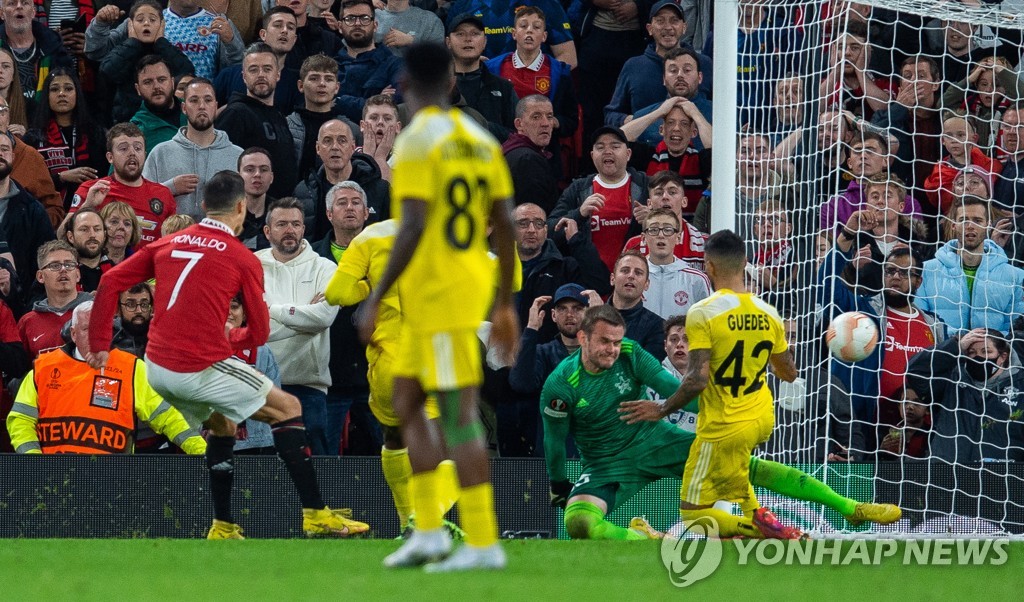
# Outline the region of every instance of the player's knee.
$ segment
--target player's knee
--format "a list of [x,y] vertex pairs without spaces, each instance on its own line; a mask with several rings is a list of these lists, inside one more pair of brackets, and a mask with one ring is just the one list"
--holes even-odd
[[483,428],[478,418],[474,417],[465,421],[459,416],[442,415],[441,422],[445,437],[446,442],[449,447],[456,447],[482,438],[483,434]]
[[235,437],[237,429],[236,424],[219,413],[214,413],[204,423],[211,435],[219,437]]
[[564,518],[564,522],[567,533],[571,539],[589,539],[591,529],[593,522],[592,516],[588,513],[580,512],[567,511]]

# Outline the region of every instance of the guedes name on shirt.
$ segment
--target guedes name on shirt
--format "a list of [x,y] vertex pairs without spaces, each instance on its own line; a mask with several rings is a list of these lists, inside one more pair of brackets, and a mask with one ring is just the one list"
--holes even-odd
[[767,331],[771,329],[771,325],[767,316],[754,314],[743,314],[741,315],[729,315],[727,318],[728,327],[732,330],[750,331],[751,330],[760,330]]

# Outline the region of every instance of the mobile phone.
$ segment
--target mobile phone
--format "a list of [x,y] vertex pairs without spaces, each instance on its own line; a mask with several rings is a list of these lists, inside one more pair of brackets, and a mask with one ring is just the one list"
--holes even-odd
[[62,19],[60,22],[60,30],[69,29],[76,33],[85,33],[87,25],[85,14],[81,14],[77,19]]

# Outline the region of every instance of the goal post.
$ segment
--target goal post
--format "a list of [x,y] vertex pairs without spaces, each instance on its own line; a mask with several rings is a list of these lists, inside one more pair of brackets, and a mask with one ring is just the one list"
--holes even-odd
[[[994,3],[917,0],[812,1],[784,0],[716,0],[713,32],[714,116],[710,232],[732,228],[748,241],[748,283],[782,313],[802,374],[796,383],[770,382],[776,397],[776,431],[760,454],[787,463],[819,467],[823,477],[849,460],[875,467],[871,472],[841,470],[869,482],[871,492],[908,510],[903,521],[883,533],[1024,534],[1024,319],[1024,256],[1024,127],[1024,76],[1021,71],[1024,0]],[[878,353],[861,362],[848,365],[831,357],[821,339],[832,316],[855,309],[873,315],[882,327]],[[906,301],[899,283],[904,279],[915,287],[911,312],[896,311]],[[831,534],[845,531],[821,511],[819,528]],[[979,326],[993,329],[991,335],[961,341]]]

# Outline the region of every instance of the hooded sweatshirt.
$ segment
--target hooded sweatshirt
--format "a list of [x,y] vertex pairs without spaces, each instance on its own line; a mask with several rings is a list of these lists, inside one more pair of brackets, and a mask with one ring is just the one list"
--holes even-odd
[[325,301],[310,305],[310,300],[325,289],[336,269],[335,263],[318,255],[309,243],[301,240],[302,249],[298,255],[284,264],[275,258],[271,248],[256,253],[264,269],[265,299],[269,307],[271,329],[268,344],[279,364],[282,385],[302,385],[317,389],[325,393],[332,382],[329,367],[330,348],[329,329],[338,314],[338,307],[329,305]]
[[[168,188],[175,197],[178,213],[187,214],[199,221],[204,217],[201,205],[201,192],[206,182],[219,171],[224,170],[237,171],[237,161],[242,152],[241,148],[232,144],[225,132],[216,129],[214,142],[208,147],[200,147],[185,136],[186,128],[182,127],[170,141],[156,145],[148,156],[143,169],[143,178],[161,183]],[[183,174],[198,174],[199,184],[195,192],[181,195],[173,186],[174,177]]]

